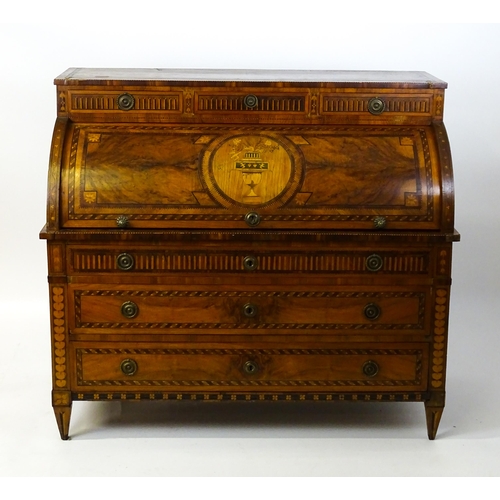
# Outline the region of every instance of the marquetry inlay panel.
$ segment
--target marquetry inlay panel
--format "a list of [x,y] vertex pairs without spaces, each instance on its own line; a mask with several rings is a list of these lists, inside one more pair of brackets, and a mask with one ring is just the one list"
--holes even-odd
[[[313,227],[327,223],[331,228],[351,223],[372,228],[375,214],[381,211],[389,224],[423,224],[430,228],[436,223],[434,176],[427,130],[358,128],[348,127],[297,134],[296,130],[289,134],[286,127],[263,127],[256,133],[246,132],[246,127],[233,128],[222,126],[199,127],[107,125],[95,127],[81,125],[74,128],[68,173],[67,216],[69,225],[98,226],[104,221],[114,222],[118,215],[125,214],[131,223],[150,226],[170,222],[177,225],[202,227],[204,222],[222,225],[227,222],[245,226],[244,215],[252,209],[261,212],[262,226],[287,227],[291,222]],[[386,167],[388,162],[396,162],[400,176],[390,175]],[[376,189],[378,183],[392,185],[391,194]],[[354,181],[356,189],[346,190],[344,186]],[[164,151],[169,151],[169,162],[164,162]]]

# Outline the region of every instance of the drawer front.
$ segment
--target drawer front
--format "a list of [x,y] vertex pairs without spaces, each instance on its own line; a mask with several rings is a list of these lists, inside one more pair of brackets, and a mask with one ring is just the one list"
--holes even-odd
[[342,275],[364,274],[371,275],[409,275],[424,276],[429,274],[429,252],[423,251],[380,250],[375,248],[366,250],[323,251],[319,250],[298,252],[283,250],[269,251],[239,250],[231,251],[203,250],[163,250],[156,248],[115,248],[92,248],[75,246],[69,248],[68,260],[70,273],[164,273],[168,274],[184,272],[207,273],[244,273],[248,274],[273,273],[334,273]]
[[181,108],[182,94],[181,90],[173,91],[167,89],[160,91],[139,91],[125,92],[117,90],[103,91],[99,92],[80,89],[68,91],[68,113],[84,120],[90,118],[98,112],[100,116],[106,120],[106,115],[117,117],[121,115],[126,115],[128,119],[135,117],[139,114],[146,114],[154,119],[154,115],[172,116],[172,120],[179,119],[182,113]]
[[357,290],[347,289],[314,291],[296,290],[282,290],[230,289],[219,287],[213,289],[195,290],[184,287],[171,288],[159,287],[154,289],[138,286],[132,289],[114,287],[102,288],[97,286],[84,289],[73,288],[73,296],[75,316],[75,331],[80,333],[86,329],[109,329],[145,333],[194,330],[202,331],[213,330],[222,333],[238,330],[264,334],[270,331],[321,331],[363,330],[374,331],[400,330],[408,333],[423,332],[425,320],[425,306],[427,298],[425,289]]
[[105,388],[110,391],[135,391],[142,387],[150,389],[212,392],[221,390],[261,392],[282,390],[296,392],[312,388],[316,391],[336,391],[425,390],[427,383],[428,349],[426,344],[398,344],[385,348],[377,346],[359,348],[353,345],[330,349],[211,349],[191,347],[183,349],[145,348],[124,348],[104,347],[100,344],[94,347],[76,346],[74,352],[76,361],[75,386],[78,391],[88,388]]

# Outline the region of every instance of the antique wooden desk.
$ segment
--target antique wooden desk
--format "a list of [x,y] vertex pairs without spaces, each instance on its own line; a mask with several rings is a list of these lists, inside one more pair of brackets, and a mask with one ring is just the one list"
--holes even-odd
[[72,401],[126,400],[345,401],[420,401],[425,403],[429,439],[434,439],[445,402],[445,376],[451,272],[452,242],[459,239],[454,229],[454,201],[451,156],[443,119],[445,82],[423,72],[262,71],[71,69],[57,77],[57,114],[50,159],[46,226],[41,233],[48,246],[53,382],[52,402],[62,439],[68,438]]

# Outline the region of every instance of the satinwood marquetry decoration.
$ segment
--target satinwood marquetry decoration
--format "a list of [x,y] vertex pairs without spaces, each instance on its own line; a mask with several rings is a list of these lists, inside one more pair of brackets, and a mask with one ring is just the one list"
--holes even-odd
[[450,148],[443,123],[445,82],[423,72],[247,71],[70,68],[56,79],[57,114],[49,165],[46,225],[40,234],[48,244],[53,384],[52,403],[62,439],[68,439],[72,401],[291,401],[424,401],[429,439],[434,439],[444,406],[452,245],[460,236],[454,231],[454,193]]

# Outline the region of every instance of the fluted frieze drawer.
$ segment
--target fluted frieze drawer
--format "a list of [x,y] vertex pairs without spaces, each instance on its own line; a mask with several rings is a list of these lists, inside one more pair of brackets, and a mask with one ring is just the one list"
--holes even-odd
[[172,273],[185,272],[208,273],[295,273],[300,272],[313,273],[362,274],[394,274],[425,275],[429,274],[429,252],[414,250],[380,250],[376,248],[365,250],[321,251],[305,251],[299,252],[279,250],[265,251],[255,250],[237,251],[227,251],[205,250],[206,251],[149,249],[129,247],[118,248],[114,247],[99,248],[69,247],[69,273],[113,273],[117,272],[136,273]]

